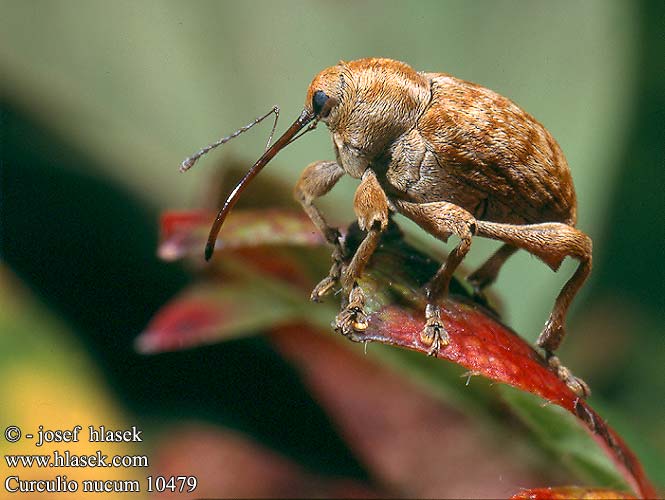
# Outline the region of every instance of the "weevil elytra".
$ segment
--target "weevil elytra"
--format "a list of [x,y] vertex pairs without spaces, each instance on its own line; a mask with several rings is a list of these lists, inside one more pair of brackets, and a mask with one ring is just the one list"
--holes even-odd
[[[417,72],[405,63],[383,58],[370,58],[339,63],[317,74],[308,88],[304,110],[286,132],[262,155],[228,197],[211,230],[205,257],[211,256],[219,228],[248,182],[307,125],[306,132],[322,121],[330,129],[336,160],[314,162],[306,167],[295,188],[296,199],[333,248],[331,271],[312,291],[312,300],[319,300],[339,284],[344,292],[343,308],[336,320],[337,329],[345,335],[366,329],[365,294],[357,283],[393,213],[402,214],[445,243],[452,234],[461,239],[426,287],[427,303],[421,341],[435,353],[448,344],[448,336],[440,317],[439,303],[446,297],[452,275],[469,250],[474,235],[503,241],[503,245],[479,268],[467,277],[477,295],[494,282],[504,262],[520,247],[541,259],[555,272],[567,255],[579,261],[576,271],[564,285],[537,341],[552,368],[581,397],[589,394],[588,386],[560,364],[554,353],[565,337],[565,319],[569,305],[591,271],[592,239],[576,228],[576,197],[569,168],[559,145],[540,123],[508,99],[484,87],[441,73]],[[360,180],[353,202],[359,226],[367,233],[354,255],[347,258],[339,231],[328,224],[313,202],[330,191],[344,173]],[[188,169],[209,147],[184,161],[181,169]]]

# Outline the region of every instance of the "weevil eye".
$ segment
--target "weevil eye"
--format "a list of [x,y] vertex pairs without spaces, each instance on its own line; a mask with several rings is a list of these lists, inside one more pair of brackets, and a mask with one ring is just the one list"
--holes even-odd
[[330,110],[327,106],[327,112],[325,116],[321,116],[321,114],[329,98],[323,91],[319,90],[313,94],[312,101],[313,110],[316,116],[326,117]]

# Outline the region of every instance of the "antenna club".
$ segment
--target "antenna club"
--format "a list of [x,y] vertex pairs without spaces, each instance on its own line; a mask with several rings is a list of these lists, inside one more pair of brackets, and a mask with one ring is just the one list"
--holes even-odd
[[191,157],[186,159],[180,164],[179,171],[183,173],[190,169],[194,164],[196,161],[196,159]]

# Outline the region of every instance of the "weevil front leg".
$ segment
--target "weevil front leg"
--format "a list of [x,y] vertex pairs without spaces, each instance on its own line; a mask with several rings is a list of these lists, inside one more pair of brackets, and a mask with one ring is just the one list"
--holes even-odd
[[315,225],[333,247],[332,257],[333,263],[328,275],[313,289],[310,299],[317,302],[332,289],[339,280],[343,268],[345,255],[339,231],[328,224],[317,207],[313,204],[314,200],[328,193],[346,172],[334,161],[317,161],[307,166],[301,175],[294,190],[294,196]]
[[460,242],[450,253],[445,262],[426,286],[427,304],[425,312],[426,322],[420,336],[422,342],[430,347],[429,355],[436,355],[441,347],[445,347],[449,342],[449,337],[441,320],[440,311],[441,301],[447,297],[450,283],[454,272],[470,249],[473,236],[476,230],[476,221],[472,214],[459,206],[446,202],[436,202],[420,204],[402,201],[395,201],[395,205],[399,211],[425,229],[429,233],[445,242],[452,233],[460,238]]
[[363,332],[368,326],[365,308],[365,296],[357,281],[378,245],[383,231],[387,228],[389,220],[389,207],[387,198],[376,177],[372,170],[367,169],[355,194],[354,201],[354,208],[360,229],[367,233],[342,275],[341,280],[343,292],[349,296],[336,320],[336,328],[344,335],[351,335],[355,332]]

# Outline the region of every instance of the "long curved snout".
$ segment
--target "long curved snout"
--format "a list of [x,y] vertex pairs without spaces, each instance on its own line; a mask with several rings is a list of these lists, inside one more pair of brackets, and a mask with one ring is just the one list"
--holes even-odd
[[296,120],[256,162],[238,183],[228,196],[223,206],[220,210],[211,228],[205,249],[205,259],[209,260],[213,254],[217,237],[226,217],[236,203],[241,194],[249,183],[272,159],[276,154],[295,139],[297,134],[316,117],[311,111],[304,109],[300,115]]

